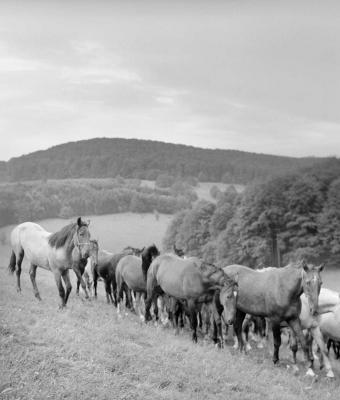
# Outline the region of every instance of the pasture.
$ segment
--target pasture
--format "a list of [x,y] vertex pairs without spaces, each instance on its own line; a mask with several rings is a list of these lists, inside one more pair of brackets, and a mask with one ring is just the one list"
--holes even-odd
[[[271,359],[271,346],[263,350],[254,349],[250,355],[241,355],[229,345],[220,351],[200,337],[197,346],[191,342],[190,335],[186,330],[176,337],[172,329],[142,323],[132,314],[118,316],[113,306],[106,304],[103,285],[98,286],[99,296],[97,300],[85,301],[83,297],[75,296],[75,275],[71,272],[73,288],[67,309],[58,311],[58,295],[52,274],[41,269],[37,270],[37,283],[43,300],[39,303],[34,297],[27,266],[23,263],[22,282],[22,294],[17,294],[15,288],[15,277],[8,274],[7,267],[10,250],[7,244],[0,244],[0,399],[7,399],[214,399],[337,399],[340,376],[339,368],[335,368],[336,378],[329,382],[318,369],[319,379],[314,381],[304,375],[305,370],[300,363],[300,375],[294,375],[291,366],[291,355],[284,345],[281,351],[281,363],[274,368]],[[119,214],[91,218],[90,230],[94,238],[98,238],[101,246],[107,250],[118,251],[128,245],[140,247],[154,242],[159,247],[167,225],[171,217],[161,215],[158,222],[153,215]],[[326,271],[324,275],[324,285],[339,290],[339,273]],[[66,220],[47,220],[40,223],[48,230],[55,230],[66,224]],[[8,227],[1,230],[8,236]],[[340,364],[332,358],[332,365]]]

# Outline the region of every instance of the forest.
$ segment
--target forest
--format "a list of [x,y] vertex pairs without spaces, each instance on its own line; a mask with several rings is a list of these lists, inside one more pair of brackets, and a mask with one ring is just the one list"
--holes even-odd
[[270,266],[283,266],[289,262],[303,257],[313,262],[325,262],[329,265],[339,267],[340,263],[340,159],[332,159],[297,172],[271,178],[265,182],[250,184],[243,193],[239,194],[230,186],[224,193],[215,188],[214,193],[218,203],[198,201],[192,209],[179,211],[174,217],[164,238],[164,247],[169,250],[175,245],[189,255],[201,256],[208,261],[223,265],[238,263],[253,267]]
[[170,187],[164,188],[157,187],[153,188],[142,185],[140,180],[125,180],[120,177],[113,179],[94,179],[52,180],[21,183],[4,183],[0,185],[0,226],[27,221],[32,221],[55,217],[68,218],[77,215],[95,215],[126,212],[147,213],[151,212],[172,214],[179,210],[190,207],[192,201],[197,200],[197,196],[191,185],[186,182],[174,182]]
[[323,160],[318,158],[297,158],[251,153],[233,150],[203,149],[194,147],[147,140],[108,138],[99,138],[68,143],[52,147],[47,150],[36,152],[11,159],[7,162],[0,162],[0,181],[21,181],[47,179],[87,178],[113,178],[119,175],[125,178],[156,180],[159,175],[165,173],[175,177],[194,177],[202,182],[206,181],[232,183],[247,183],[312,165]]

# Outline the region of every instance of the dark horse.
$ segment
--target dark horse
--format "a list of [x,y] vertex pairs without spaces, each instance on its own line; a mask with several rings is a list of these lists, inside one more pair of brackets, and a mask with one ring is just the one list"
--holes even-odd
[[242,326],[246,313],[257,316],[267,317],[271,322],[273,332],[274,344],[273,360],[276,364],[279,360],[279,348],[281,344],[280,323],[286,321],[294,333],[299,339],[303,348],[306,359],[309,363],[309,368],[307,372],[310,375],[314,375],[313,368],[305,338],[302,332],[301,323],[299,317],[301,309],[301,302],[300,297],[303,291],[308,299],[311,312],[313,314],[317,313],[318,300],[321,284],[320,272],[322,268],[309,265],[303,261],[301,263],[295,264],[290,264],[283,268],[269,268],[263,271],[257,271],[241,265],[233,265],[225,267],[224,271],[231,276],[238,274],[239,291],[237,301],[237,311],[234,326],[240,348],[242,351],[244,343],[242,336]]
[[92,263],[91,269],[93,278],[94,288],[94,296],[97,297],[97,283],[100,276],[104,281],[107,300],[108,304],[110,302],[116,306],[117,306],[117,299],[116,268],[118,263],[120,259],[128,255],[139,254],[140,250],[133,248],[129,246],[119,253],[114,254],[105,250],[100,250],[98,254],[98,261],[96,265]]
[[237,283],[220,269],[212,265],[198,262],[196,258],[183,259],[173,254],[168,253],[160,256],[155,259],[150,266],[147,272],[147,296],[145,314],[145,321],[151,320],[150,310],[151,304],[155,297],[164,293],[184,302],[187,314],[189,315],[191,328],[193,332],[192,337],[193,341],[197,342],[197,312],[201,303],[213,301],[216,306],[221,305],[222,309],[216,309],[215,321],[220,321],[220,315],[229,324],[233,322],[236,309]]
[[[61,302],[60,307],[65,307],[72,288],[69,275],[69,269],[73,269],[81,283],[85,293],[85,297],[89,298],[79,267],[81,260],[85,260],[89,255],[90,249],[90,233],[88,227],[88,223],[84,223],[79,216],[76,223],[71,223],[55,233],[49,233],[39,225],[31,222],[27,222],[20,224],[14,228],[11,234],[11,240],[12,252],[9,265],[9,269],[12,273],[16,270],[17,280],[17,291],[21,291],[20,281],[21,265],[25,255],[31,265],[29,272],[36,298],[41,299],[36,283],[36,268],[40,267],[53,272],[58,289]],[[66,289],[64,289],[61,279],[63,279]]]
[[129,255],[121,259],[118,264],[116,270],[117,293],[118,297],[118,304],[123,298],[124,290],[127,298],[127,305],[132,309],[132,301],[131,290],[139,295],[146,292],[146,282],[143,271],[147,270],[154,258],[158,256],[159,252],[156,246],[153,244],[143,250],[141,257],[138,257],[134,255]]

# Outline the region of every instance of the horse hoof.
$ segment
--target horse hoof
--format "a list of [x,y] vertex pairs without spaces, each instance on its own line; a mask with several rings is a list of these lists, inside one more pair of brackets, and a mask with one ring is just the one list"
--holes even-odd
[[314,371],[310,368],[309,367],[306,373],[306,376],[315,377],[315,375]]
[[326,375],[327,378],[334,378],[335,377],[333,371],[331,370],[329,370]]
[[248,342],[245,347],[245,351],[246,353],[252,349],[252,348]]

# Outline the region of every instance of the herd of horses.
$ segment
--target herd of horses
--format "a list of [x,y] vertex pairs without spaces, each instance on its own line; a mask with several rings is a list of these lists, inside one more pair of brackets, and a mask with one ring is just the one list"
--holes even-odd
[[197,328],[205,323],[206,327],[213,326],[212,338],[221,348],[224,342],[223,325],[233,325],[239,349],[247,349],[247,337],[245,328],[252,318],[260,323],[266,321],[273,331],[273,362],[278,363],[282,327],[289,327],[295,368],[296,362],[297,342],[301,344],[307,365],[307,375],[314,375],[312,343],[314,339],[320,351],[320,367],[325,367],[328,377],[334,377],[324,340],[325,336],[333,340],[334,347],[340,339],[340,299],[338,293],[321,287],[321,273],[323,266],[316,266],[302,261],[290,264],[282,268],[267,268],[256,270],[240,265],[231,265],[221,268],[195,257],[186,257],[178,251],[160,254],[155,244],[140,250],[129,246],[119,253],[115,254],[99,248],[98,241],[91,239],[89,224],[79,217],[75,223],[71,223],[54,233],[48,232],[36,223],[26,222],[15,227],[11,234],[12,251],[9,266],[10,273],[16,272],[17,292],[21,291],[20,280],[22,260],[25,256],[31,266],[29,272],[36,298],[41,300],[36,283],[36,271],[38,267],[50,270],[54,275],[61,302],[60,307],[65,308],[72,288],[69,273],[72,268],[77,278],[77,294],[81,285],[87,299],[93,282],[94,296],[97,297],[97,283],[100,278],[104,282],[107,301],[115,305],[119,312],[122,306],[138,312],[146,322],[159,317],[159,307],[177,327],[183,326],[186,315],[190,323],[193,341],[197,342]]

